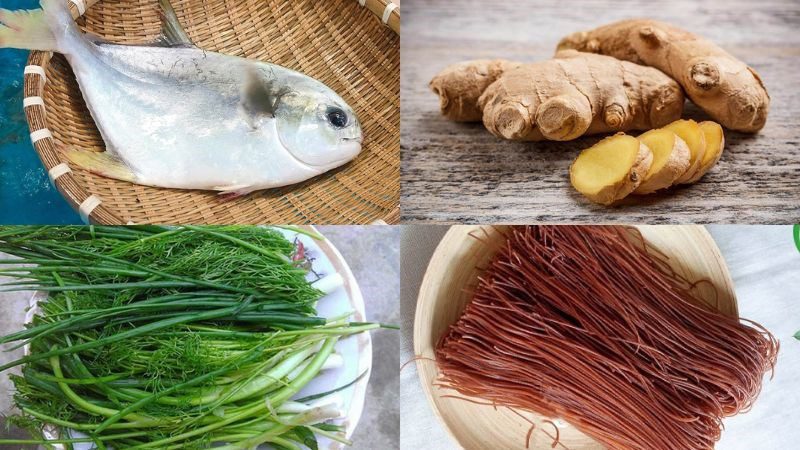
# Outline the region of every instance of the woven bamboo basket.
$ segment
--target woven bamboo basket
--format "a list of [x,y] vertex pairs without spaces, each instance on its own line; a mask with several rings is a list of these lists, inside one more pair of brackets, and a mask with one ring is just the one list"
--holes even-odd
[[[62,55],[32,51],[24,75],[25,110],[35,148],[56,187],[86,221],[108,224],[143,223],[208,223],[291,224],[392,223],[399,222],[399,37],[400,15],[398,5],[387,0],[171,0],[178,17],[192,40],[202,49],[272,62],[304,73],[329,85],[353,107],[362,123],[365,140],[361,154],[349,164],[299,184],[256,192],[233,201],[222,201],[215,192],[153,188],[102,177],[66,164],[62,148],[104,151],[105,145],[88,111],[72,71]],[[81,28],[118,43],[144,43],[158,37],[161,24],[156,0],[65,0]]]

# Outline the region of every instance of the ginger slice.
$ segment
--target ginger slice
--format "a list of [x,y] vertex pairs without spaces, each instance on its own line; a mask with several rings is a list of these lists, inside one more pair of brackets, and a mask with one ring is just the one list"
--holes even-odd
[[687,145],[690,151],[690,164],[686,171],[673,183],[675,184],[688,184],[699,171],[705,154],[706,145],[703,131],[695,121],[690,119],[682,119],[671,123],[663,128],[672,131],[680,137]]
[[655,129],[638,136],[639,140],[647,146],[653,153],[653,161],[641,184],[635,189],[634,194],[647,194],[670,187],[680,176],[684,174],[691,164],[690,151],[686,143],[672,131],[667,129]]
[[609,205],[627,196],[639,186],[647,173],[653,161],[653,154],[647,146],[637,139],[622,133],[618,133],[602,140],[593,146],[582,151],[570,167],[570,180],[575,189],[592,201],[604,205]]
[[704,176],[720,159],[724,148],[724,134],[722,128],[718,123],[711,121],[705,121],[697,124],[703,132],[706,146],[704,156],[698,170],[695,174],[689,181],[689,183],[694,183]]

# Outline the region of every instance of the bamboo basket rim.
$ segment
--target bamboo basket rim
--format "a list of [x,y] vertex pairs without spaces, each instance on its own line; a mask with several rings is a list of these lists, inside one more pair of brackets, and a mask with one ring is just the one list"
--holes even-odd
[[[123,220],[121,215],[98,196],[90,192],[73,173],[71,168],[58,154],[56,142],[50,129],[44,99],[44,92],[47,81],[46,71],[54,52],[32,50],[23,73],[23,90],[27,93],[32,91],[34,95],[26,95],[23,105],[34,149],[40,158],[51,182],[85,223],[122,224],[132,224],[135,222]],[[367,9],[387,28],[398,36],[400,31],[400,6],[390,0],[354,0],[363,8]],[[393,202],[395,206],[385,212],[384,216],[371,218],[368,223],[381,224],[396,224],[400,221],[399,191]],[[90,7],[103,0],[61,0],[67,3],[74,19],[79,19]],[[135,190],[138,185],[129,182],[131,190]],[[166,198],[172,189],[164,188]],[[399,147],[397,154],[399,169]],[[324,222],[312,222],[318,224],[327,224]],[[397,141],[399,146],[399,134]]]

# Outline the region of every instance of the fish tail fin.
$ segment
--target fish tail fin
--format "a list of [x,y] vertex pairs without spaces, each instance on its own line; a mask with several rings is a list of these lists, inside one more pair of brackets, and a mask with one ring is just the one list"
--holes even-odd
[[65,157],[72,163],[88,171],[106,177],[130,182],[134,182],[138,179],[129,166],[119,158],[106,152],[97,152],[81,150],[69,150],[65,152]]
[[9,10],[0,8],[0,48],[12,48],[47,51],[55,51],[59,49],[56,40],[45,18],[43,9],[27,10]]
[[70,53],[68,49],[75,49],[86,42],[76,23],[68,6],[68,2],[61,0],[40,0],[44,18],[51,32],[55,39],[56,46],[55,50],[61,53]]
[[73,48],[69,45],[77,39],[81,39],[81,34],[74,20],[66,2],[62,0],[40,0],[41,9],[27,10],[14,10],[0,9],[0,48],[4,47],[46,51],[56,51],[60,53],[68,53],[67,49]]

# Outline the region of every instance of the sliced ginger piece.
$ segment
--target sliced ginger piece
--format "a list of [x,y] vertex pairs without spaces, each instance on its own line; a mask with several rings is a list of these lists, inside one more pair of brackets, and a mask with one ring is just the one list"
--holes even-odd
[[670,129],[653,129],[637,137],[653,152],[653,161],[641,184],[635,189],[634,194],[647,194],[670,187],[682,175],[686,172],[691,163],[691,157],[688,145]]
[[705,152],[700,167],[693,177],[687,182],[692,183],[697,181],[705,175],[720,159],[724,149],[724,134],[722,128],[718,123],[711,121],[705,121],[698,124],[704,135],[705,143]]
[[695,120],[687,119],[682,119],[671,123],[663,128],[672,131],[680,137],[687,145],[690,151],[690,164],[686,171],[673,183],[675,184],[688,184],[699,171],[704,157],[706,147],[704,133]]
[[653,161],[653,154],[648,147],[636,138],[622,133],[618,133],[602,140],[593,146],[582,151],[570,167],[570,180],[575,189],[592,201],[604,205],[609,205],[627,196],[639,186],[647,173]]

